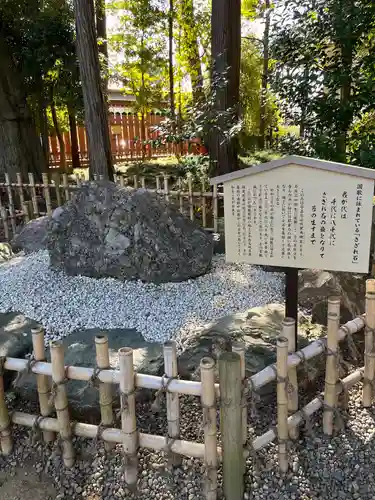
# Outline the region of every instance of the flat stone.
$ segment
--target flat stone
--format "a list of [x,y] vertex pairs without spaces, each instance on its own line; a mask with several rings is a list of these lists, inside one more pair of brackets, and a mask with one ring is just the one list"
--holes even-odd
[[11,243],[13,251],[16,252],[23,250],[26,254],[46,249],[46,243],[47,227],[49,219],[47,215],[33,220],[26,224],[14,238]]

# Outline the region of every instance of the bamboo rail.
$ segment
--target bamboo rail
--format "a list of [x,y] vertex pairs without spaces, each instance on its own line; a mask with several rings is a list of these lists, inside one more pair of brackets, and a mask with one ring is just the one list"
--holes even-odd
[[[288,369],[287,365],[288,347],[288,339],[285,337],[279,337],[277,340],[277,423],[278,445],[278,454],[280,471],[285,474],[288,470],[288,452],[287,445],[289,436],[288,427]],[[287,326],[284,321],[283,329]]]
[[[168,391],[188,395],[201,396],[201,382],[184,380],[172,380],[168,387]],[[268,366],[261,371],[249,378],[252,384],[252,388],[257,390],[276,379],[274,366]],[[135,384],[137,388],[142,388],[158,390],[162,388],[163,384],[162,377],[136,373],[135,376]],[[71,380],[89,381],[93,375],[95,369],[86,367],[67,366],[66,369],[66,376]],[[339,341],[344,340],[347,334],[352,334],[358,332],[364,328],[365,324],[364,316],[349,321],[340,328],[337,335]],[[311,343],[301,350],[305,359],[308,360],[313,358],[324,352],[325,348],[321,339]],[[102,370],[98,375],[98,379],[102,382],[115,384],[119,384],[120,380],[119,370]],[[5,363],[5,369],[13,371],[24,371],[27,367],[27,360],[9,357],[7,357]],[[32,372],[51,376],[52,372],[50,363],[42,362],[36,362],[31,369]],[[288,369],[295,367],[302,363],[303,357],[291,353],[288,357]],[[219,397],[219,385],[215,384],[216,393]]]

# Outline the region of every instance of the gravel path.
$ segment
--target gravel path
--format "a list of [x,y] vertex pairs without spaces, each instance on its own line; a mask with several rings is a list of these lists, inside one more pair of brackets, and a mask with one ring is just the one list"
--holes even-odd
[[267,273],[258,267],[241,264],[226,264],[223,256],[215,256],[211,272],[197,279],[179,283],[168,283],[157,286],[140,282],[122,282],[112,279],[94,279],[80,276],[72,277],[53,271],[49,267],[48,252],[42,251],[22,258],[15,259],[0,266],[0,312],[18,311],[39,322],[44,326],[48,334],[46,340],[55,339],[68,335],[78,329],[102,328],[134,328],[149,341],[163,341],[193,331],[211,321],[232,313],[241,312],[249,308],[283,300],[283,276],[279,274]]
[[[291,454],[291,472],[284,478],[280,477],[277,468],[277,448],[275,444],[269,445],[261,454],[267,465],[258,471],[251,459],[247,460],[245,499],[262,500],[317,500],[352,499],[363,500],[375,498],[375,449],[373,441],[375,433],[375,407],[365,411],[361,405],[361,385],[351,388],[347,427],[331,440],[322,435],[322,416],[320,412],[313,422],[313,435],[301,434],[301,439],[293,447]],[[0,498],[15,500],[22,497],[12,496],[12,483],[16,493],[23,473],[27,472],[26,482],[32,480],[34,489],[41,484],[49,484],[44,500],[49,498],[72,500],[112,500],[134,498],[127,491],[122,479],[122,454],[120,445],[106,457],[101,446],[94,450],[88,440],[79,438],[75,440],[75,447],[78,452],[77,462],[73,470],[65,470],[61,463],[58,447],[41,444],[31,446],[27,431],[16,427],[15,432],[16,449],[14,455],[8,459],[0,458]],[[141,449],[140,454],[139,491],[137,500],[147,500],[154,498],[161,500],[202,500],[202,464],[200,460],[184,459],[182,467],[170,475],[164,471],[162,454]],[[202,437],[199,432],[201,417],[199,401],[195,398],[181,397],[183,412],[181,426],[183,438],[201,441]],[[140,403],[136,413],[141,416],[138,421],[139,428],[144,431],[165,435],[165,409],[158,419],[149,415],[149,403]],[[274,401],[260,406],[256,427],[257,433],[262,432],[275,422]],[[1,480],[6,466],[7,472],[5,482]],[[35,408],[24,409],[35,413]],[[312,399],[313,394],[309,394],[308,400]],[[34,495],[34,500],[40,499]]]

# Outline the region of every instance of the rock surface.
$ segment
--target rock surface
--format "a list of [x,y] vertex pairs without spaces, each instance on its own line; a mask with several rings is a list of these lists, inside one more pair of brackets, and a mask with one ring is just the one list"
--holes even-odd
[[46,244],[47,228],[49,217],[47,216],[43,216],[31,221],[26,224],[14,238],[11,243],[13,251],[16,252],[23,250],[26,254],[46,249]]
[[83,275],[93,277],[112,277],[124,280],[137,279],[147,282],[157,282],[182,281],[206,273],[210,267],[213,251],[213,238],[197,225],[179,212],[177,208],[155,194],[142,189],[130,190],[106,181],[84,183],[74,194],[70,201],[55,211],[48,226],[48,248],[52,268],[64,271],[72,275]]
[[[27,355],[32,353],[32,346],[31,329],[38,326],[36,322],[27,318],[24,315],[17,313],[0,314],[0,356],[6,356],[18,358],[23,358]],[[5,371],[4,379],[5,383],[5,389],[9,388],[10,382],[16,377],[16,372]]]
[[344,323],[364,313],[365,311],[365,287],[367,275],[341,272],[331,272],[312,269],[310,270],[304,270],[299,273],[299,305],[312,309],[312,322],[327,325],[327,300],[330,295],[341,295],[341,323]]
[[8,261],[9,260],[13,257],[13,254],[11,246],[7,243],[0,243],[0,264]]

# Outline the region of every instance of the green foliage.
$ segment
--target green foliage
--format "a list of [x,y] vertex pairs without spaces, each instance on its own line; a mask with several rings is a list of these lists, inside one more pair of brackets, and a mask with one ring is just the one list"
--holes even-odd
[[265,150],[261,151],[256,151],[252,153],[245,156],[240,157],[242,168],[247,168],[247,167],[259,164],[264,163],[280,158],[281,155],[280,152],[271,150]]
[[287,134],[281,136],[278,141],[278,149],[281,153],[289,155],[314,156],[314,151],[310,143],[307,139],[297,136],[293,134]]
[[[278,15],[274,15],[273,38],[273,57],[278,61],[274,70],[273,88],[280,98],[283,114],[290,122],[299,124],[303,133],[308,140],[315,154],[322,158],[347,162],[352,158],[363,164],[364,158],[371,154],[373,138],[365,132],[363,137],[358,136],[365,131],[358,126],[355,132],[351,132],[363,115],[375,106],[375,3],[371,0],[316,0],[313,4],[308,0],[284,0],[279,4]],[[360,153],[360,143],[363,148],[363,154]]]

